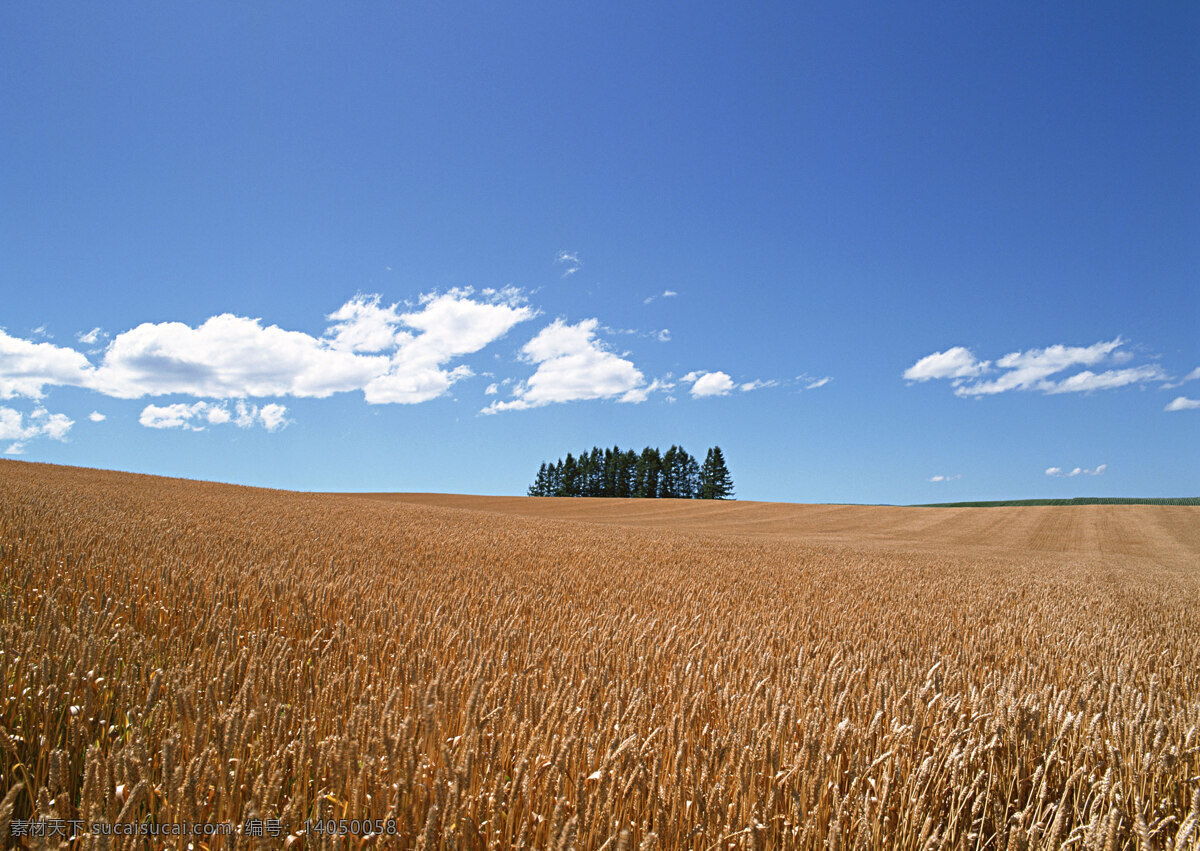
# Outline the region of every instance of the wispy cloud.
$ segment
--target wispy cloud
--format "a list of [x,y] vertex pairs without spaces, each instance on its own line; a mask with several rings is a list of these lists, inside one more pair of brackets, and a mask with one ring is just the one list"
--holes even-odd
[[1095,468],[1091,469],[1076,467],[1069,471],[1059,467],[1050,467],[1045,470],[1045,475],[1052,477],[1074,477],[1082,475],[1091,476],[1096,476],[1103,475],[1107,468],[1107,464],[1100,464]]
[[80,332],[75,335],[78,341],[86,345],[96,345],[103,337],[107,336],[100,327],[96,326],[87,332]]
[[659,298],[668,298],[675,297],[679,294],[677,292],[666,288],[661,294],[651,295],[643,300],[643,304],[649,304]]
[[101,422],[106,419],[106,415],[101,413],[97,411],[94,411],[89,414],[88,419],[93,422]]
[[558,252],[555,259],[555,264],[564,267],[561,277],[566,279],[578,272],[582,267],[582,263],[577,252],[563,250]]
[[1164,411],[1171,412],[1200,409],[1200,400],[1193,399],[1183,396],[1179,396],[1165,406]]
[[743,392],[747,392],[759,389],[779,386],[780,382],[776,380],[761,380],[758,379],[742,383],[738,389]]
[[935,475],[927,478],[927,481],[933,483],[942,483],[957,480],[962,478],[961,474],[956,474],[954,475]]
[[833,376],[826,376],[818,378],[805,373],[796,377],[796,381],[800,383],[804,390],[811,390],[820,388],[826,385],[833,380]]
[[495,401],[480,412],[487,414],[540,407],[554,403],[598,399],[615,399],[622,402],[642,402],[658,386],[657,382],[647,385],[643,373],[629,360],[611,351],[596,336],[600,321],[593,318],[571,325],[559,318],[543,329],[522,348],[522,359],[538,366],[532,376],[515,386],[512,401]]
[[[1081,347],[1060,345],[1009,353],[993,362],[979,359],[966,347],[956,347],[921,358],[904,372],[903,377],[910,382],[923,382],[931,380],[949,380],[959,397],[979,397],[1013,391],[1035,391],[1047,394],[1090,392],[1166,380],[1170,377],[1155,363],[1096,372],[1086,368],[1064,377],[1063,373],[1081,367],[1089,367],[1107,362],[1116,365],[1128,362],[1134,354],[1120,348],[1124,342],[1119,338]],[[985,379],[981,377],[993,374],[995,378]]]

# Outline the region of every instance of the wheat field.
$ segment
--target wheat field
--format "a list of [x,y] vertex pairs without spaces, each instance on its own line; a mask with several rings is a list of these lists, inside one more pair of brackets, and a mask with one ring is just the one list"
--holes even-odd
[[[955,509],[294,493],[5,461],[0,468],[0,823],[7,845],[85,848],[415,848],[1180,849],[1200,846],[1200,507],[1115,506]],[[154,837],[151,826],[230,824],[231,836]],[[15,837],[33,823],[67,825],[65,835]],[[97,824],[140,826],[142,837],[107,836],[92,829]]]

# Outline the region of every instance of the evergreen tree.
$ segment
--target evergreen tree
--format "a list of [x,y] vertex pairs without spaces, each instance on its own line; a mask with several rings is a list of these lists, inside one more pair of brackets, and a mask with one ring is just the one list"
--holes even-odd
[[528,491],[528,496],[549,496],[552,492],[550,488],[550,476],[547,465],[544,461],[540,467],[534,483],[530,487]]
[[595,497],[603,496],[604,468],[603,452],[597,447],[593,447],[590,453],[588,461],[588,496]]
[[685,459],[683,463],[681,479],[683,483],[681,487],[681,496],[691,499],[699,497],[700,479],[700,468],[695,458],[688,453],[684,453]]
[[633,449],[622,451],[619,446],[602,449],[595,447],[584,451],[577,457],[571,454],[553,463],[543,462],[527,492],[531,496],[633,497],[646,498],[728,498],[733,496],[733,485],[719,446],[709,450],[703,468],[682,446],[672,445],[664,454],[654,447],[645,447],[640,454]]
[[631,497],[634,493],[634,482],[637,463],[637,454],[632,449],[620,454],[617,463],[617,472],[615,496],[625,498]]
[[578,475],[579,471],[577,462],[572,454],[568,453],[562,467],[561,486],[561,496],[574,497],[579,495]]
[[639,489],[633,496],[648,498],[657,498],[660,494],[661,456],[656,448],[646,447],[641,454],[638,464]]
[[679,448],[674,444],[663,454],[662,459],[659,486],[659,495],[663,498],[675,498],[679,497],[678,474]]
[[732,498],[734,491],[732,478],[727,467],[722,453],[719,447],[709,449],[704,463],[700,469],[699,476],[700,497],[707,499],[725,499]]

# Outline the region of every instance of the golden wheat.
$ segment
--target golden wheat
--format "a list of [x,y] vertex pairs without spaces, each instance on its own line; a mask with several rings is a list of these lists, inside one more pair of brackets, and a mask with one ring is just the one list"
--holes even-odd
[[[1102,524],[1080,531],[1069,509],[1019,509],[1004,515],[1049,542],[1055,527],[1071,547],[989,546],[995,520],[963,519],[891,547],[877,536],[746,535],[739,530],[574,522],[344,496],[301,494],[4,462],[0,478],[0,829],[17,820],[80,820],[62,847],[180,847],[180,840],[96,836],[91,823],[228,823],[241,832],[251,819],[278,820],[279,837],[234,836],[229,847],[1042,849],[1047,848],[1196,848],[1200,825],[1200,509],[1162,508],[1131,554]],[[314,829],[328,820],[351,819],[332,834]],[[193,847],[226,847],[224,838],[196,838]],[[973,543],[964,523],[992,528]]]

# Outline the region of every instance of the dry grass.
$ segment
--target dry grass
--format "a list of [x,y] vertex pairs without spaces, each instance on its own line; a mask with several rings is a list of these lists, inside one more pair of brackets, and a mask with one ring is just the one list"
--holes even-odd
[[[283,820],[295,847],[628,848],[1196,848],[1200,816],[1200,509],[1143,507],[967,509],[864,509],[782,507],[789,520],[763,526],[746,506],[645,506],[675,516],[621,520],[607,501],[524,501],[529,512],[578,511],[576,521],[504,514],[350,496],[306,495],[6,462],[0,466],[0,827],[9,818],[241,823],[249,815]],[[394,819],[398,835],[365,839],[299,834],[306,818]],[[238,847],[281,845],[242,836]],[[71,847],[103,847],[86,836]]]

